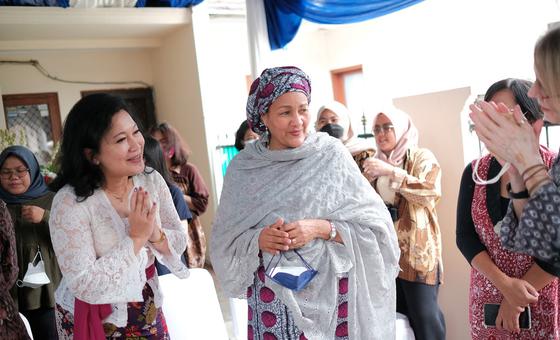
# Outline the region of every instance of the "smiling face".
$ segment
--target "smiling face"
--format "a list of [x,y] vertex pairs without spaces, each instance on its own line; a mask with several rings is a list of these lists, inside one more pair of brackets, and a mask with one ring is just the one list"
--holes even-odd
[[278,150],[290,148],[295,148],[301,146],[305,140],[309,119],[308,102],[307,98],[303,93],[297,92],[288,92],[278,97],[271,105],[267,113],[262,116],[263,123],[266,125],[270,132],[270,137],[269,148],[272,150]]
[[25,193],[29,189],[31,182],[30,174],[26,163],[22,161],[19,157],[13,156],[8,156],[0,168],[0,184],[4,190],[13,195],[17,195]]
[[99,166],[106,177],[126,177],[138,174],[144,170],[143,150],[144,144],[144,139],[138,127],[130,115],[126,111],[122,110],[113,115],[110,128],[102,138],[99,149],[99,153],[92,158],[99,161]]
[[386,154],[389,154],[396,146],[396,137],[392,123],[387,116],[383,114],[379,114],[375,122],[374,129],[375,140],[379,150],[380,150]]

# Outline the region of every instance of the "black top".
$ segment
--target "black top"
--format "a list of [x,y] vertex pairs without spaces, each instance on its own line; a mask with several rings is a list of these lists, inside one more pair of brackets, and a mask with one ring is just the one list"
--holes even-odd
[[[482,251],[486,251],[487,249],[480,239],[475,229],[471,213],[475,184],[472,179],[472,167],[469,163],[465,169],[462,176],[457,207],[456,234],[456,243],[459,249],[470,264],[473,258]],[[486,189],[486,203],[490,218],[494,225],[503,219],[507,211],[509,204],[509,199],[500,195],[500,182],[493,184],[488,184]],[[557,268],[535,258],[535,262],[544,270],[552,275],[560,276],[560,268]],[[502,167],[495,158],[492,158],[489,169],[488,178],[493,178],[499,173]]]

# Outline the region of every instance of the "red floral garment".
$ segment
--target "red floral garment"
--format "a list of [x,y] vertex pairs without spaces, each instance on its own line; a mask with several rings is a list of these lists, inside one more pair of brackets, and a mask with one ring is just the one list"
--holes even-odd
[[[531,329],[522,331],[516,335],[506,331],[499,331],[494,328],[485,328],[484,323],[483,307],[485,303],[501,303],[503,297],[499,290],[481,273],[472,267],[471,274],[469,305],[469,317],[472,339],[489,339],[493,340],[504,339],[560,339],[560,333],[559,297],[558,290],[560,280],[556,279],[539,291],[539,302],[530,305],[531,311]],[[485,246],[492,261],[507,275],[511,277],[520,278],[527,272],[534,262],[531,256],[511,252],[502,247],[488,210],[487,199],[487,187],[483,185],[475,185],[471,210],[472,216],[476,231],[481,241]],[[487,179],[492,157],[488,156],[481,158],[478,173],[482,179]],[[552,162],[552,157],[544,156],[545,162],[550,166]]]

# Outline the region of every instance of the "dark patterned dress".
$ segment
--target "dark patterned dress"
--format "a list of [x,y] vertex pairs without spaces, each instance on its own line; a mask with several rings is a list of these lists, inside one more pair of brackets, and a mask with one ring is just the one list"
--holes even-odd
[[[253,285],[249,287],[247,291],[248,309],[248,340],[306,340],[307,338],[303,332],[299,331],[293,320],[290,312],[284,304],[277,298],[272,290],[265,285],[265,271],[263,266],[261,265],[255,274]],[[348,340],[348,301],[347,297],[348,289],[348,278],[344,277],[339,280],[337,323],[336,331],[332,338],[338,340]]]
[[[169,340],[168,328],[161,308],[156,308],[154,301],[154,293],[147,283],[143,289],[142,293],[144,300],[143,302],[130,302],[127,307],[128,311],[128,319],[127,326],[123,327],[118,327],[110,323],[104,323],[103,326],[105,333],[107,339],[154,340]],[[73,339],[73,335],[74,319],[72,314],[57,304],[56,320],[60,339]]]
[[20,317],[13,299],[12,298],[9,291],[16,281],[18,276],[18,269],[16,251],[16,242],[14,228],[8,211],[4,202],[0,200],[0,339],[20,340],[29,339],[24,323]]
[[[500,304],[503,298],[501,292],[482,274],[472,267],[469,300],[469,317],[472,339],[524,339],[558,339],[560,335],[559,290],[559,282],[557,278],[539,291],[539,302],[530,305],[531,311],[531,329],[522,331],[516,335],[504,330],[500,331],[494,328],[485,328],[484,323],[484,304],[491,303]],[[499,229],[502,224],[501,219],[504,213],[498,218],[492,218],[494,214],[488,210],[500,208],[499,197],[487,197],[487,185],[475,185],[473,199],[471,207],[471,212],[476,232],[492,260],[500,270],[510,277],[520,278],[524,276],[531,266],[535,263],[531,256],[512,252],[504,248],[500,242]],[[481,159],[478,170],[481,179],[487,179],[492,159],[491,155]],[[549,167],[553,158],[549,155],[542,155]]]

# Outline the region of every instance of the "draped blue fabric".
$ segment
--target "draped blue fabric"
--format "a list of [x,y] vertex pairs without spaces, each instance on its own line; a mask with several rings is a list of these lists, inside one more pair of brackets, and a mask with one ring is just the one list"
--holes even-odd
[[354,23],[370,19],[388,14],[418,3],[423,0],[263,0],[265,7],[269,41],[272,50],[282,48],[292,40],[297,32],[301,23],[302,19],[321,24],[341,24]]
[[69,0],[0,0],[0,6],[29,6],[50,7],[69,7]]
[[197,5],[204,0],[138,0],[135,7],[179,7],[183,8],[184,7],[188,7]]

